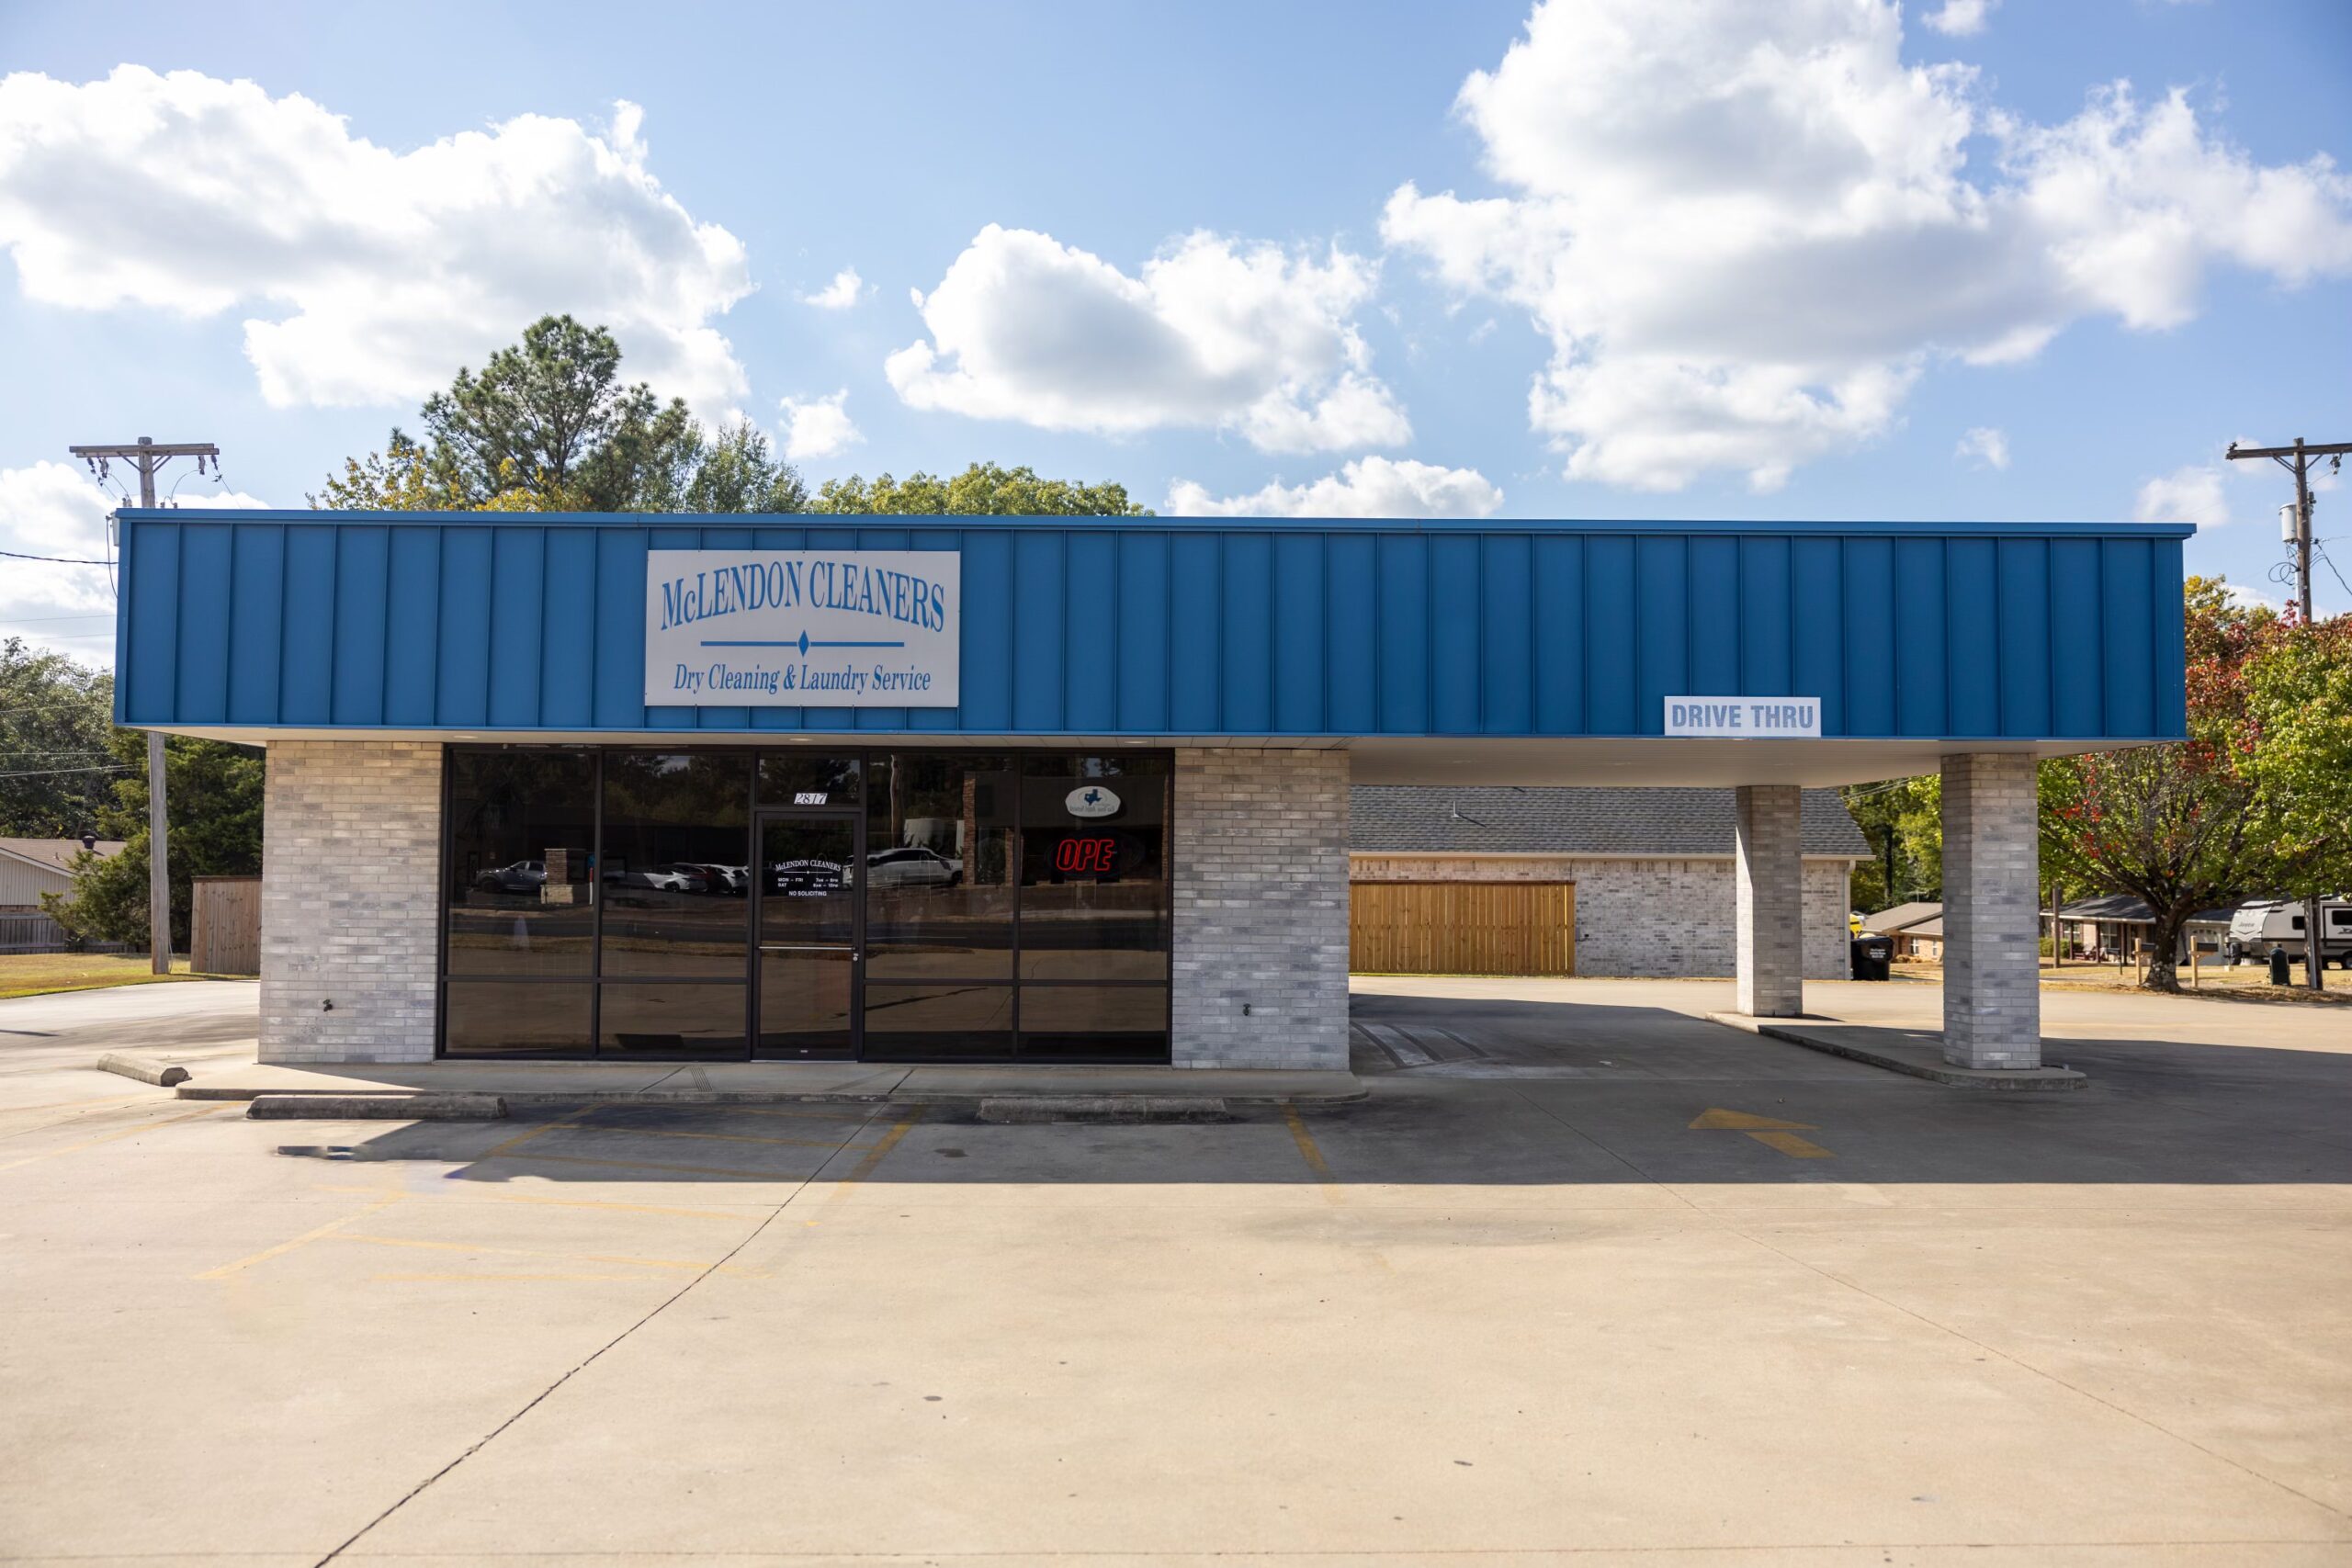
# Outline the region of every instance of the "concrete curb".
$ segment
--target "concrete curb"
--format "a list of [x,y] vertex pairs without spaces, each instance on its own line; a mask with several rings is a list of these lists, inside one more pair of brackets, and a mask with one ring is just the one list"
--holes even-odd
[[250,1100],[247,1119],[318,1120],[489,1121],[507,1118],[508,1107],[500,1096],[478,1093],[430,1092],[424,1093],[289,1094],[262,1093]]
[[1226,1100],[1213,1098],[1114,1094],[1056,1096],[991,1096],[979,1100],[977,1117],[983,1122],[1006,1124],[1071,1122],[1203,1122],[1232,1120]]
[[291,1100],[348,1100],[412,1101],[421,1099],[497,1099],[511,1111],[562,1109],[605,1105],[713,1107],[814,1104],[894,1105],[977,1110],[990,1102],[1120,1102],[1127,1114],[1169,1115],[1160,1105],[1216,1106],[1220,1111],[1291,1105],[1308,1111],[1353,1105],[1369,1099],[1370,1087],[1360,1080],[1345,1091],[1316,1093],[1232,1093],[1194,1097],[1157,1094],[1041,1095],[992,1091],[954,1092],[935,1090],[856,1092],[678,1089],[481,1091],[428,1090],[364,1091],[302,1089],[261,1089],[232,1084],[181,1083],[176,1091],[181,1099],[201,1101],[250,1101],[264,1098]]
[[1808,1030],[1802,1025],[1768,1022],[1744,1014],[1708,1013],[1709,1021],[1909,1076],[1949,1086],[2011,1092],[2042,1092],[2079,1090],[2088,1085],[2087,1074],[2055,1066],[2024,1070],[1992,1070],[1954,1067],[1923,1053],[1909,1054],[1876,1047],[1845,1038],[1836,1030]]
[[119,1075],[159,1087],[173,1088],[186,1083],[192,1075],[183,1066],[160,1065],[121,1053],[108,1053],[101,1055],[94,1065],[96,1069]]

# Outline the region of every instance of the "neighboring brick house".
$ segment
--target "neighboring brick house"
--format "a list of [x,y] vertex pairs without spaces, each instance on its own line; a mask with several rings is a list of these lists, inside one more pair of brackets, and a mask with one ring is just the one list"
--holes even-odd
[[1939,901],[1907,902],[1864,918],[1863,931],[1891,939],[1896,960],[1941,960],[1944,946],[1943,907]]
[[[1728,976],[1735,970],[1734,792],[1726,788],[1443,787],[1359,785],[1351,790],[1350,875],[1352,883],[1574,883],[1577,974],[1590,976]],[[1843,978],[1849,975],[1849,879],[1854,864],[1870,857],[1868,844],[1834,790],[1805,790],[1803,799],[1803,964],[1807,978]]]

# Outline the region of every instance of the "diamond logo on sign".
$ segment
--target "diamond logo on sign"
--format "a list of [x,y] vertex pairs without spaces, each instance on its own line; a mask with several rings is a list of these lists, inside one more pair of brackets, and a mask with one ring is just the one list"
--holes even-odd
[[1089,785],[1071,791],[1066,798],[1066,807],[1072,816],[1082,818],[1104,818],[1115,814],[1121,807],[1120,798],[1109,789],[1097,785]]
[[1732,696],[1671,696],[1665,699],[1663,733],[1669,737],[1736,738],[1739,739],[1821,738],[1821,700],[1816,697],[1755,698]]
[[864,550],[801,551],[653,550],[647,557],[645,703],[663,706],[954,707],[960,702],[960,554],[951,551]]

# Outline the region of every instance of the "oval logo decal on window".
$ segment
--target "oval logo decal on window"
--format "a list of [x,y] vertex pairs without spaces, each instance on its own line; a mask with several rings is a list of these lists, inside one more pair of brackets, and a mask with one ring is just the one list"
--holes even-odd
[[1121,807],[1119,797],[1109,789],[1098,784],[1089,784],[1071,791],[1066,798],[1066,807],[1071,815],[1080,818],[1102,818],[1115,814]]

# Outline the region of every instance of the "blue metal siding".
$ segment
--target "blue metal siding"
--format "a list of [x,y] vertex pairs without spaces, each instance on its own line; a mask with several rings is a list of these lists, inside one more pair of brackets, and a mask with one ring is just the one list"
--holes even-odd
[[[2125,739],[2177,737],[2184,727],[2180,528],[2079,525],[1505,525],[956,518],[851,522],[241,513],[124,513],[118,716],[128,724],[526,731],[1106,735],[1657,735],[1668,694],[1819,696],[1827,736]],[[655,548],[905,548],[962,552],[962,707],[954,710],[644,706],[644,561]]]

